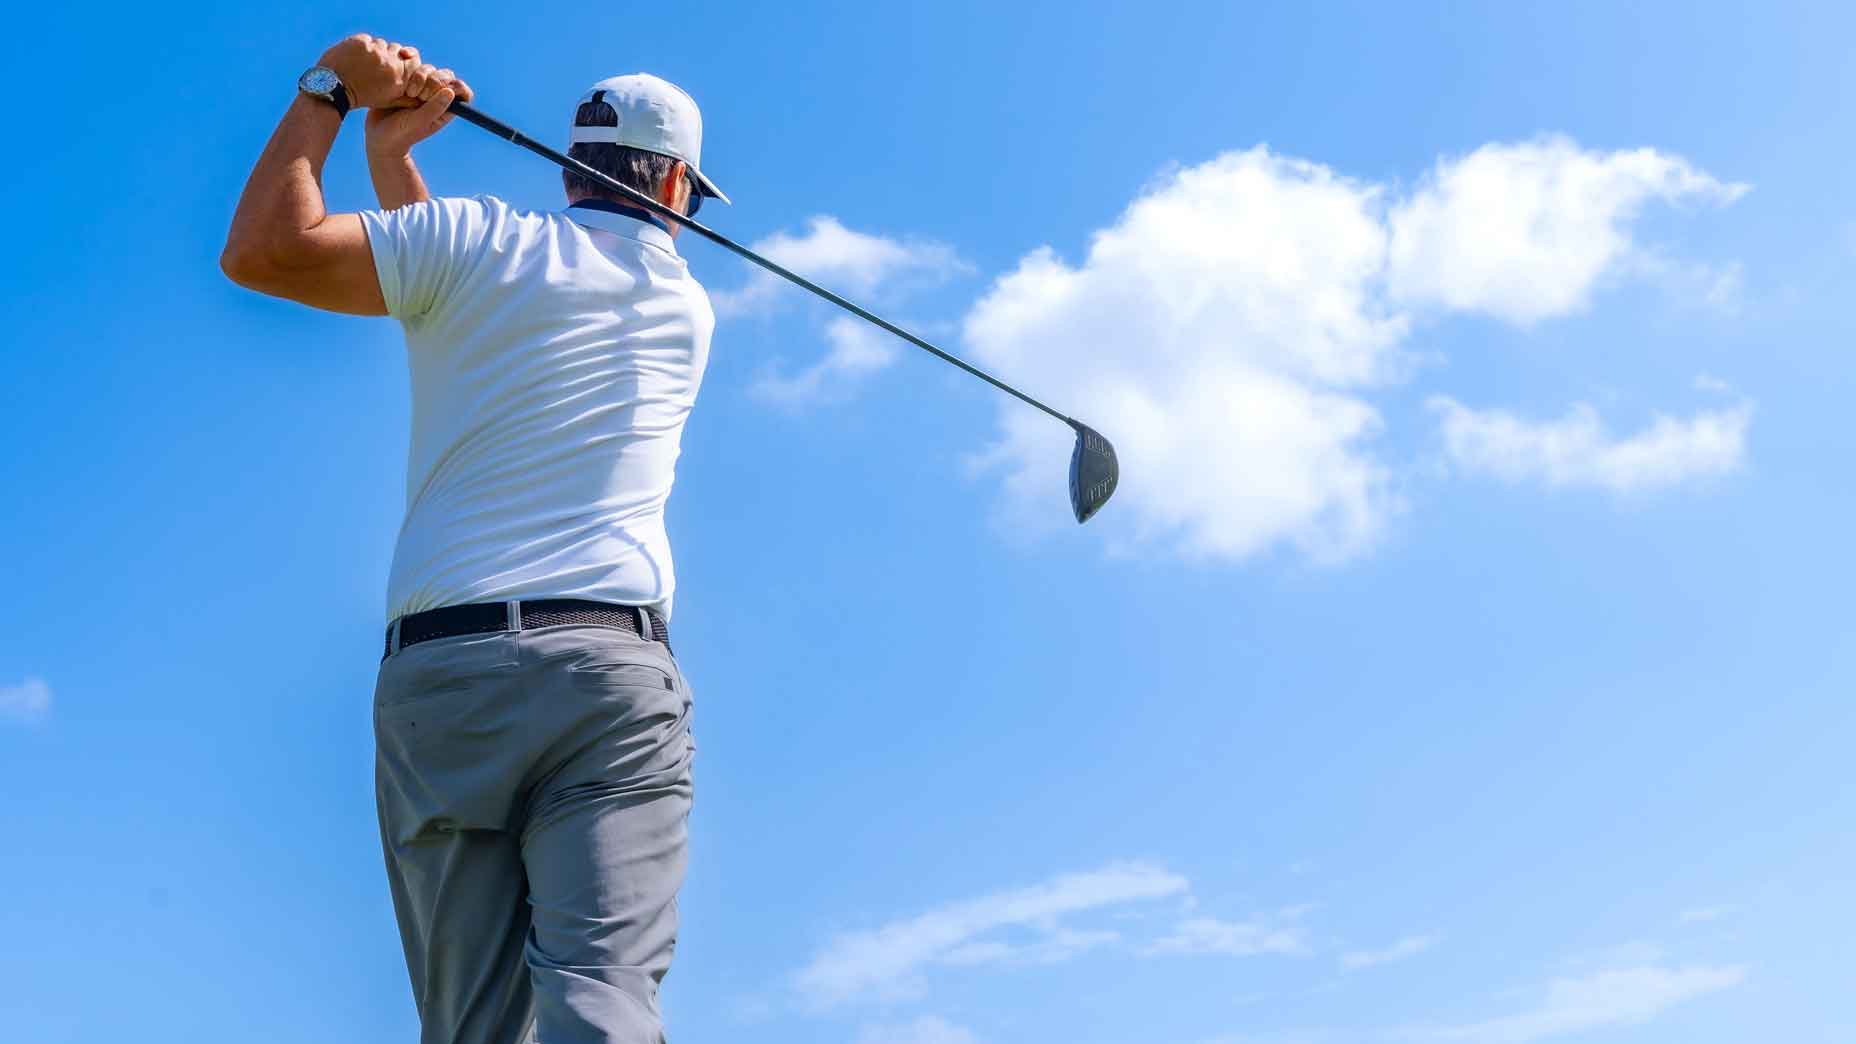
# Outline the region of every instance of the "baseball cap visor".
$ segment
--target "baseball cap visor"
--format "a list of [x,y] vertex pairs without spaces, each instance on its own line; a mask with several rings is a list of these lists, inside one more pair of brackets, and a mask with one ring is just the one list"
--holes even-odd
[[699,190],[705,197],[714,198],[726,204],[732,205],[731,201],[710,179],[693,165],[690,165],[690,171],[697,183]]

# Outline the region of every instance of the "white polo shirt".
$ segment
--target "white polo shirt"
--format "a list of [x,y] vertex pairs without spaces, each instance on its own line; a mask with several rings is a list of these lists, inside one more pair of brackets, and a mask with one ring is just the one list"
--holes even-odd
[[491,196],[436,199],[391,211],[362,213],[387,310],[403,324],[408,352],[412,403],[406,506],[388,584],[387,619],[444,605],[523,598],[572,597],[654,607],[668,617],[676,582],[663,519],[684,427],[704,374],[714,321],[709,299],[656,221],[581,204],[558,213],[520,211]]

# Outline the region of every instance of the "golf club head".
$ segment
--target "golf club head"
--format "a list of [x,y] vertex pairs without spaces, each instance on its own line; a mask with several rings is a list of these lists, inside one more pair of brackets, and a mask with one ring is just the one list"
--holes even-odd
[[1072,419],[1069,424],[1076,430],[1077,437],[1070,468],[1069,485],[1072,508],[1078,523],[1086,523],[1114,494],[1120,473],[1114,447],[1101,434]]

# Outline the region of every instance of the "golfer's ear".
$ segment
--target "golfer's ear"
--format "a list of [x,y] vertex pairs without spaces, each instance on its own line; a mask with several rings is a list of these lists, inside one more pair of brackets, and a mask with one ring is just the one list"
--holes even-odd
[[676,160],[673,164],[669,176],[660,188],[659,199],[665,206],[675,208],[679,187],[687,183],[688,177],[688,166],[683,160]]

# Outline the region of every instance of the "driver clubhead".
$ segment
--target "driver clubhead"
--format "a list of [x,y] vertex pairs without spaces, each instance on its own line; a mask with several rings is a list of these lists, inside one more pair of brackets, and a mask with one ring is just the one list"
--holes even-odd
[[1113,446],[1102,435],[1085,425],[1071,419],[1070,423],[1077,433],[1077,440],[1073,452],[1069,477],[1070,499],[1077,523],[1084,523],[1094,516],[1113,494],[1118,483],[1119,473],[1118,461]]

